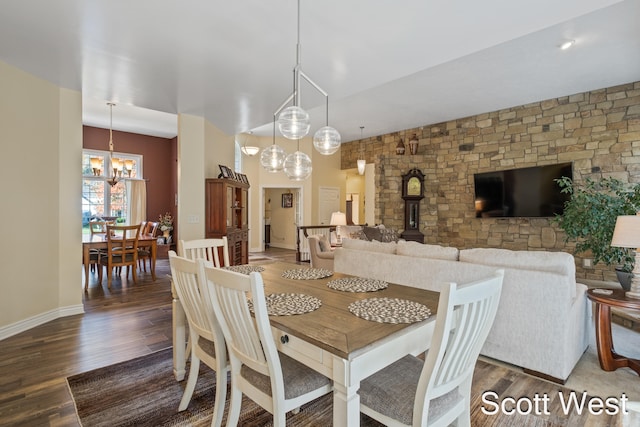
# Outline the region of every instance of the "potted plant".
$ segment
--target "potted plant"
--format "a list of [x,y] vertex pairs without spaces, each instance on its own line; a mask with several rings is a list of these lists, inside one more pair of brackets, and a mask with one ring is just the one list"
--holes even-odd
[[621,181],[614,178],[607,178],[597,181],[587,178],[583,186],[577,186],[568,176],[556,180],[562,192],[570,195],[570,199],[565,203],[563,214],[555,217],[555,221],[566,234],[566,240],[576,240],[576,253],[591,251],[595,265],[600,261],[607,265],[614,265],[621,285],[625,287],[625,278],[627,278],[626,289],[628,289],[632,274],[634,259],[634,254],[627,248],[614,247],[610,245],[617,217],[621,215],[635,215],[640,209],[640,184],[628,186]]
[[163,232],[163,236],[165,240],[165,243],[170,243],[171,234],[171,230],[173,230],[173,222],[174,220],[172,214],[169,212],[167,212],[163,215],[159,215],[159,229]]

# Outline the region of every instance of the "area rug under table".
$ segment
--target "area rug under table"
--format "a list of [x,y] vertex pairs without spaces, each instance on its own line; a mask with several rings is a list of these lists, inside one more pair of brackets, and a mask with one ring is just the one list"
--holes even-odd
[[[139,358],[72,376],[67,378],[81,424],[86,427],[107,426],[209,426],[212,418],[215,387],[215,373],[202,363],[198,382],[188,409],[182,412],[176,412],[187,380],[177,382],[173,376],[172,349],[168,348]],[[559,390],[567,394],[568,389],[481,360],[477,363],[474,375],[471,410],[473,426],[574,426],[596,421],[595,425],[614,425],[608,416],[596,419],[573,412],[566,414],[559,410],[557,399]],[[492,389],[501,396],[521,397],[526,396],[533,398],[535,393],[547,393],[554,401],[549,415],[483,414],[481,392]],[[324,427],[332,425],[332,394],[328,394],[302,407],[298,414],[287,413],[287,427],[315,426]],[[273,416],[245,397],[243,400],[239,426],[271,426]],[[382,425],[361,414],[361,426],[370,427]],[[223,425],[226,425],[226,415],[229,403],[227,398]]]

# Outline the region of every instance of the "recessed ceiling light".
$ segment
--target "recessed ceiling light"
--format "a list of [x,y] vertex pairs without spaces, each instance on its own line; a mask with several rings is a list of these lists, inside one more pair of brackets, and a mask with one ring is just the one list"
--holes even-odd
[[564,42],[558,47],[562,50],[564,50],[568,49],[575,44],[575,40],[569,40]]

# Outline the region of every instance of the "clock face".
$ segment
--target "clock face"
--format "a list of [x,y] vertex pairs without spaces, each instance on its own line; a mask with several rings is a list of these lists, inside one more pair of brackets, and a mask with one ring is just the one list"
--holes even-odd
[[420,196],[421,194],[421,184],[420,180],[416,177],[411,177],[413,178],[410,178],[407,184],[407,195],[412,196]]

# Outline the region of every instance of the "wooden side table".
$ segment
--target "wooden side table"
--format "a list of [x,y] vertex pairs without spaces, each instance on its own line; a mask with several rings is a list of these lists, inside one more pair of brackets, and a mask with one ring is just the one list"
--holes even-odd
[[622,367],[628,367],[640,375],[640,360],[633,359],[620,355],[616,353],[613,345],[611,327],[611,307],[617,307],[638,310],[640,310],[640,299],[630,299],[625,296],[625,291],[621,289],[611,290],[612,294],[605,294],[597,293],[595,289],[589,289],[586,296],[595,303],[595,323],[596,341],[600,365],[603,370],[608,371],[613,371]]

